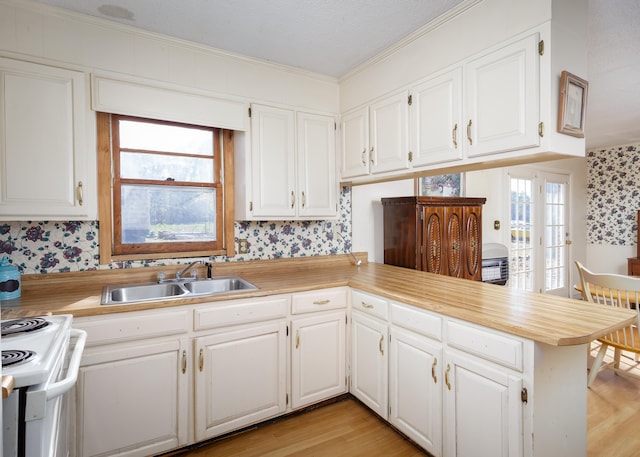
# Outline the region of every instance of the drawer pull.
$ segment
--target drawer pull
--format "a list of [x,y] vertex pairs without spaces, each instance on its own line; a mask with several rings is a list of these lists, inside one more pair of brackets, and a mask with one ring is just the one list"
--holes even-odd
[[431,375],[432,373],[432,378],[435,384],[437,384],[437,378],[435,370],[436,370],[437,362],[437,358],[434,357],[434,360],[432,364]]
[[291,208],[294,208],[295,204],[295,195],[293,191],[291,191]]
[[366,149],[363,149],[362,153],[361,154],[361,159],[364,166],[366,166],[367,162],[366,161]]
[[467,127],[467,138],[470,146],[474,145],[473,144],[473,142],[471,132],[472,121],[470,118]]
[[181,362],[182,373],[184,374],[186,373],[187,365],[187,355],[186,350],[183,350],[182,357],[182,364]]
[[199,371],[202,372],[203,370],[204,360],[204,356],[203,349],[200,349],[199,354]]
[[451,390],[451,386],[449,378],[449,373],[451,368],[449,364],[447,364],[447,367],[445,371],[445,383],[447,386],[448,390]]
[[299,328],[296,332],[296,349],[298,349],[300,344],[300,341]]
[[385,335],[381,335],[381,337],[379,343],[379,350],[382,356],[384,356],[383,344],[384,336]]
[[323,300],[317,300],[313,302],[313,304],[318,305],[324,305],[330,303],[330,301],[329,299],[325,299]]
[[374,306],[370,304],[363,301],[362,300],[361,305],[362,307],[367,309],[371,309],[375,307]]

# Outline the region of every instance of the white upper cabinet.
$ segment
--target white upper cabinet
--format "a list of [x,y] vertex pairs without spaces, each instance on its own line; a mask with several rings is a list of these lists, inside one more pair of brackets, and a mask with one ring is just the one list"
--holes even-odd
[[237,187],[251,189],[237,194],[248,201],[236,206],[247,210],[236,215],[236,219],[258,220],[263,219],[298,220],[337,217],[337,195],[335,153],[335,122],[332,116],[301,112],[275,107],[253,104],[251,108],[251,139],[250,160],[246,162],[244,173],[240,171]]
[[251,180],[253,188],[253,194],[252,203],[254,216],[273,216],[294,217],[296,213],[296,196],[295,137],[295,113],[289,110],[259,105],[252,105],[251,112],[251,130],[252,134],[251,155]]
[[411,88],[412,103],[410,112],[412,168],[442,163],[453,163],[463,159],[540,146],[539,127],[540,120],[538,34],[533,34],[429,78]]
[[451,70],[427,80],[412,88],[411,93],[412,102],[410,108],[412,164],[413,167],[449,161],[461,160],[463,147],[462,141],[462,70],[460,66]]
[[370,123],[371,127],[370,134],[370,168],[372,173],[379,173],[407,169],[409,164],[408,135],[408,91],[404,91],[383,99],[371,105],[370,110]]
[[337,196],[335,150],[335,120],[330,116],[299,112],[297,112],[297,130],[298,188],[299,194],[298,215],[302,217],[335,217],[337,212]]
[[465,138],[468,156],[473,157],[538,146],[540,142],[539,129],[540,116],[539,111],[539,75],[538,34],[534,34],[471,61],[466,66],[465,123]]
[[341,124],[342,138],[342,178],[348,178],[369,175],[369,107],[364,107],[346,114],[342,118]]
[[91,164],[95,164],[95,150],[89,150],[87,138],[88,107],[86,93],[86,75],[82,72],[13,60],[0,58],[0,164],[0,220],[73,220],[96,219],[95,170],[91,171]]
[[342,118],[342,178],[349,178],[409,169],[408,126],[408,90],[396,94],[380,99],[368,106],[345,114]]

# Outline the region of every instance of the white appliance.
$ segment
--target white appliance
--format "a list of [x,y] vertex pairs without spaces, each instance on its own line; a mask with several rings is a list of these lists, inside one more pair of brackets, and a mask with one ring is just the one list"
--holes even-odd
[[487,243],[482,245],[482,281],[489,283],[501,285],[506,285],[508,281],[509,275],[508,248],[502,244],[494,243]]
[[86,332],[72,328],[72,315],[58,315],[1,321],[2,377],[12,376],[14,381],[13,390],[2,402],[2,435],[3,457],[69,457],[73,425],[70,420],[69,393],[75,384],[87,336]]

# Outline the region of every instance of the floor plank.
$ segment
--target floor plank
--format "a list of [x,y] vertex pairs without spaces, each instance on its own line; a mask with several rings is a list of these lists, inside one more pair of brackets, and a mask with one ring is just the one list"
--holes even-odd
[[397,433],[371,412],[354,399],[347,399],[342,401],[325,406],[236,435],[203,447],[176,454],[175,457],[220,457],[224,456],[245,457],[333,457],[339,456],[368,457],[379,455],[389,457],[421,457],[427,454]]

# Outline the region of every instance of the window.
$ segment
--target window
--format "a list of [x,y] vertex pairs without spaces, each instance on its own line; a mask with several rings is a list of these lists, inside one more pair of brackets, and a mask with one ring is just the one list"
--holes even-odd
[[101,263],[107,263],[113,259],[131,259],[209,255],[221,254],[234,255],[227,252],[225,240],[233,240],[233,224],[232,188],[224,186],[226,176],[232,176],[233,133],[215,128],[111,114],[99,113],[98,121]]

